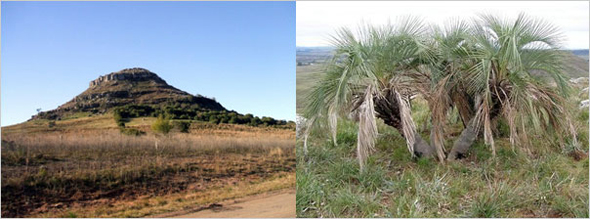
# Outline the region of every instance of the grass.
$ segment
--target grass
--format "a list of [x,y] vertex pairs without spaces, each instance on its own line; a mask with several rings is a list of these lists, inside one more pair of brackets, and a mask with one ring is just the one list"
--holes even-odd
[[[315,145],[309,148],[309,157],[297,156],[297,217],[588,217],[588,159],[578,161],[558,152],[533,158],[523,153],[512,151],[506,141],[498,149],[498,156],[494,159],[488,149],[480,143],[474,147],[467,159],[457,162],[440,165],[437,161],[429,159],[395,159],[401,153],[406,153],[404,157],[408,157],[406,149],[401,138],[387,144],[394,149],[384,150],[383,145],[370,157],[366,172],[360,173],[358,165],[352,152],[354,144],[339,145],[337,148],[329,145]],[[386,139],[391,136],[381,136]]]
[[[537,142],[531,156],[517,149],[513,150],[507,138],[497,138],[497,157],[493,157],[491,151],[482,141],[478,141],[470,150],[466,159],[441,165],[435,160],[426,158],[412,159],[406,148],[404,139],[394,130],[380,122],[376,150],[367,161],[367,171],[360,173],[358,163],[355,158],[356,128],[354,123],[341,120],[338,135],[338,148],[324,140],[324,135],[312,134],[308,157],[297,154],[297,217],[588,217],[588,157],[578,160],[561,151],[560,147],[551,147],[545,142]],[[581,145],[588,145],[587,132],[582,124],[587,124],[587,120],[577,121]],[[299,141],[296,149],[301,150],[302,145]],[[421,133],[426,140],[428,133]],[[450,130],[454,135],[458,135],[455,130]]]
[[296,83],[297,87],[296,103],[297,103],[296,108],[297,113],[302,113],[302,111],[305,106],[302,104],[310,91],[317,81],[321,78],[323,69],[322,65],[309,65],[305,66],[296,66]]
[[67,210],[58,210],[51,212],[39,214],[38,217],[67,217],[71,214],[81,217],[113,217],[117,218],[126,217],[140,217],[153,216],[164,217],[175,216],[169,212],[188,212],[206,206],[210,204],[258,194],[266,192],[290,188],[294,188],[295,178],[295,173],[283,173],[268,179],[246,182],[241,182],[234,185],[221,186],[198,192],[180,193],[176,193],[158,196],[144,196],[131,200],[122,200],[106,205],[101,205],[89,207],[85,206],[72,207]]
[[[205,205],[209,203],[277,189],[285,188],[288,184],[279,180],[291,179],[293,185],[295,168],[294,131],[264,127],[248,127],[237,125],[217,125],[197,123],[191,127],[190,133],[171,132],[167,135],[155,134],[149,131],[149,118],[138,118],[131,121],[131,127],[146,131],[147,135],[137,136],[122,135],[110,117],[113,128],[82,128],[92,124],[87,117],[56,122],[57,130],[51,131],[43,130],[42,125],[27,123],[2,130],[2,216],[7,217],[139,217],[181,209],[188,206]],[[145,205],[127,205],[145,199],[151,200]],[[101,127],[102,117],[95,117],[97,126]],[[196,198],[186,198],[198,194]],[[19,127],[32,132],[27,133]]]

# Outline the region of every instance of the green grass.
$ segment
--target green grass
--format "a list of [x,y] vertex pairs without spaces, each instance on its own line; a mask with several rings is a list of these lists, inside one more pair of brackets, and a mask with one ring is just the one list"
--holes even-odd
[[[312,136],[308,156],[304,157],[302,153],[297,153],[297,217],[588,217],[588,158],[577,161],[556,149],[551,153],[540,154],[532,157],[517,149],[513,151],[506,138],[497,139],[497,154],[494,159],[489,148],[479,140],[472,148],[466,159],[452,163],[440,164],[436,160],[424,158],[416,159],[411,158],[403,140],[396,131],[389,128],[380,123],[380,136],[377,141],[376,150],[369,158],[366,167],[367,171],[360,172],[355,153],[356,135],[356,128],[352,122],[340,121],[338,136],[339,145],[335,146],[330,142],[319,136]],[[302,145],[299,141],[297,150],[301,150]]]
[[323,68],[322,65],[311,65],[307,66],[296,66],[296,93],[297,91],[296,100],[296,109],[297,113],[301,113],[304,107],[305,100],[312,89],[311,88],[320,80],[322,76],[322,72]]

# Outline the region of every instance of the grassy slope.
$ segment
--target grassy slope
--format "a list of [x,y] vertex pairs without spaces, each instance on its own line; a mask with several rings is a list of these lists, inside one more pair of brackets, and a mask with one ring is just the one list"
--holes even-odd
[[582,56],[576,55],[569,53],[571,54],[567,54],[570,56],[568,62],[570,68],[573,68],[568,72],[568,76],[572,78],[584,77],[588,77],[589,66],[588,57],[589,56]]
[[[156,118],[134,118],[125,125],[146,131],[147,135],[137,137],[121,135],[111,114],[88,117],[81,117],[57,121],[54,127],[48,128],[49,120],[36,120],[2,128],[2,216],[71,217],[139,217],[173,211],[203,207],[211,203],[293,186],[295,173],[294,130],[268,127],[254,127],[242,125],[195,122],[191,125],[190,134],[179,133],[175,130],[166,138],[152,134],[150,126]],[[27,195],[27,191],[36,195]]]
[[[309,156],[305,158],[301,153],[297,153],[297,217],[588,217],[588,157],[583,158],[578,161],[539,139],[534,142],[533,157],[517,150],[512,150],[507,137],[496,137],[497,157],[492,159],[490,150],[479,142],[473,147],[468,158],[459,162],[441,165],[432,160],[425,159],[413,160],[406,148],[404,141],[396,131],[380,122],[379,126],[380,132],[375,151],[368,161],[367,172],[359,173],[359,167],[355,157],[356,125],[347,121],[340,121],[338,135],[339,145],[335,148],[322,133],[312,133]],[[319,66],[297,67],[297,106],[300,113],[305,100],[305,95],[321,75]],[[415,103],[413,107],[413,116],[424,139],[428,139],[427,108]],[[581,145],[588,145],[588,110],[579,110],[575,112]],[[447,132],[447,148],[462,130],[458,124]],[[297,150],[302,151],[302,142],[298,141]],[[577,101],[584,97],[572,97]]]
[[113,119],[112,115],[97,115],[99,116],[85,117],[75,118],[58,121],[55,121],[55,127],[49,127],[50,120],[41,119],[29,121],[9,126],[2,127],[2,134],[21,134],[42,133],[56,131],[70,131],[92,129],[104,129],[117,128],[116,124]]
[[[81,113],[78,115],[74,115],[66,120],[54,121],[56,126],[49,127],[50,120],[41,119],[29,121],[9,126],[1,127],[2,135],[9,134],[29,134],[40,133],[63,132],[67,133],[74,132],[99,132],[102,130],[117,130],[118,128],[111,113],[105,114],[100,114],[88,117],[86,114]],[[210,133],[214,130],[218,134],[219,130],[227,130],[254,132],[265,132],[279,130],[285,130],[286,128],[281,129],[261,126],[255,127],[246,125],[230,124],[214,124],[203,121],[193,121],[191,125],[192,130],[191,133],[201,133],[205,132]],[[154,117],[142,117],[140,118],[134,118],[125,123],[126,127],[139,129],[152,135],[151,124],[157,119]],[[291,130],[286,130],[286,132],[294,132]]]
[[302,113],[302,109],[304,108],[304,101],[307,96],[311,90],[311,89],[315,84],[321,77],[322,73],[321,72],[323,69],[322,65],[309,65],[307,66],[297,66],[296,71],[296,84],[297,88],[296,93],[296,101],[297,113]]

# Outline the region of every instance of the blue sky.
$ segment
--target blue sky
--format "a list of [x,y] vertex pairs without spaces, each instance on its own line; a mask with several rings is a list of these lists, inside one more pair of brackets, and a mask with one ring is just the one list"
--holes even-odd
[[251,113],[257,116],[269,116],[279,119],[295,120],[295,2],[1,2],[1,125],[5,126],[26,121],[40,108],[47,110],[54,109],[87,89],[90,81],[101,75],[131,67],[144,67],[156,73],[171,85],[190,93],[213,97],[227,108],[243,113]]

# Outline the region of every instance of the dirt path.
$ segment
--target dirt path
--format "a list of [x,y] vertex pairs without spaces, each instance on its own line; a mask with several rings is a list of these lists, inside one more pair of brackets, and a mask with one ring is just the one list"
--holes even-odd
[[242,218],[296,218],[296,212],[295,207],[296,203],[295,190],[283,190],[283,191],[253,196],[224,203],[210,205],[208,209],[183,215],[175,216],[182,218],[217,218],[221,217]]

